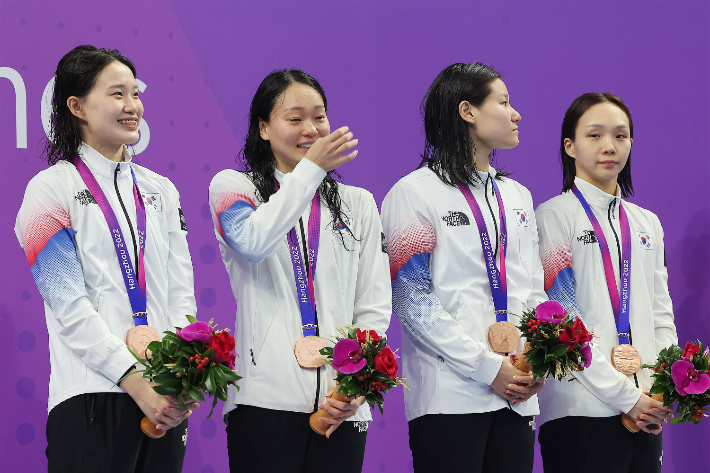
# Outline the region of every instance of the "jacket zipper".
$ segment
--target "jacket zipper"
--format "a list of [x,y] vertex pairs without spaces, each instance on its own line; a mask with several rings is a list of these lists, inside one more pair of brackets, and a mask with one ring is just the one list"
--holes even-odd
[[139,265],[138,264],[138,256],[137,243],[134,232],[132,223],[128,213],[121,196],[118,185],[117,180],[118,175],[121,171],[120,170],[120,163],[118,163],[114,175],[114,183],[117,196],[122,209],[128,224],[131,234],[133,242],[135,260],[134,258],[135,266]]
[[[615,230],[612,220],[612,216],[616,217],[613,212],[614,212],[616,205],[616,199],[613,199],[608,208],[608,218],[611,228],[616,240],[619,268],[619,272],[621,273],[622,263],[622,255],[618,235]],[[638,381],[636,373],[633,373],[634,379],[637,389],[639,386]],[[629,324],[629,343],[632,344],[632,339],[630,323]]]
[[[304,261],[306,269],[307,275],[309,275],[311,270],[310,265],[310,259],[307,247],[306,246],[306,238],[304,230],[303,220],[302,217],[299,220],[303,249]],[[318,405],[320,392],[321,376],[320,366],[319,368],[316,368],[317,380],[313,412],[315,412],[318,410]],[[318,320],[317,311],[317,306],[314,311],[315,318],[316,332],[316,336],[319,336]],[[315,299],[314,302],[314,307],[315,305]]]
[[[487,186],[490,179],[490,174],[484,184],[484,194],[487,205],[491,216],[494,223],[495,233],[495,242],[494,257],[496,259],[499,248],[499,239],[500,241],[499,234],[498,225],[488,197],[487,190]],[[495,195],[495,190],[492,186],[492,195]]]

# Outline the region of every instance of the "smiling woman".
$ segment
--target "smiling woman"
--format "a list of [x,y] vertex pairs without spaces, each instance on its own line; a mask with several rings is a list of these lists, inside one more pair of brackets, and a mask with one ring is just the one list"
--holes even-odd
[[[334,399],[336,371],[324,362],[317,350],[325,346],[325,339],[335,339],[339,326],[352,325],[384,335],[391,313],[391,292],[387,272],[387,258],[382,247],[382,231],[374,197],[367,191],[335,181],[335,169],[356,156],[357,141],[346,126],[330,132],[325,94],[317,80],[299,69],[275,71],[262,81],[252,101],[248,130],[242,155],[247,171],[223,170],[212,179],[209,192],[215,232],[237,304],[235,340],[237,352],[248,354],[237,359],[237,369],[244,377],[240,391],[230,389],[229,401],[225,404],[230,470],[288,473],[330,472],[337,463],[340,472],[360,472],[364,458],[367,423],[372,419],[361,395],[348,404]],[[331,415],[318,420],[328,429],[324,438],[309,426],[310,414],[320,409]]]
[[[51,130],[44,154],[51,167],[37,174],[29,183],[14,228],[44,302],[49,339],[51,370],[47,427],[47,451],[49,471],[153,471],[181,472],[184,455],[187,418],[198,405],[192,401],[181,411],[174,396],[159,396],[141,376],[122,377],[134,368],[135,360],[126,346],[160,339],[158,333],[183,324],[185,314],[196,315],[192,268],[177,190],[169,180],[133,163],[126,145],[138,141],[138,130],[143,113],[133,63],[117,51],[80,45],[62,58],[57,67],[51,118]],[[160,440],[145,438],[139,426],[144,415],[167,434]],[[159,199],[161,206],[152,205],[152,199]]]

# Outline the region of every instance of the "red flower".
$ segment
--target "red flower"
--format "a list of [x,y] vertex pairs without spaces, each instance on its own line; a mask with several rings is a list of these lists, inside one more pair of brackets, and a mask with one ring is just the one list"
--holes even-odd
[[366,343],[368,333],[370,338],[370,342],[375,346],[382,338],[373,330],[362,330],[358,328],[356,332],[357,334],[357,339],[359,343],[364,344]]
[[577,344],[580,340],[580,335],[574,327],[566,326],[560,334],[558,340],[562,344],[569,345],[567,352],[570,352]]
[[700,352],[700,348],[696,345],[693,344],[689,342],[686,342],[686,344],[681,356],[686,359],[696,355]]
[[385,374],[390,378],[396,378],[398,369],[398,364],[393,353],[390,348],[386,346],[374,359],[374,365],[375,369]]
[[235,345],[235,340],[227,331],[222,331],[214,334],[208,345],[208,349],[213,349],[215,353],[215,358],[214,362],[218,364],[222,363],[226,361],[229,368],[234,370],[234,363],[236,356],[236,352],[234,351]]
[[577,316],[573,324],[573,329],[578,332],[579,336],[578,340],[580,343],[588,341],[592,338],[591,337],[584,324]]

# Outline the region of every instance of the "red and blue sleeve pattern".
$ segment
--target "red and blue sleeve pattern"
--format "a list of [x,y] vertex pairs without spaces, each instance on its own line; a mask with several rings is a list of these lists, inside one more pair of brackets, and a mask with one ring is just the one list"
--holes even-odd
[[83,271],[77,256],[75,236],[70,216],[66,209],[54,200],[43,201],[36,198],[30,203],[24,202],[19,214],[16,226],[16,233],[24,250],[34,278],[40,293],[55,315],[61,317],[72,303],[78,299],[87,295]]
[[429,260],[436,241],[436,235],[432,226],[427,222],[423,222],[416,218],[410,221],[396,224],[389,229],[387,245],[390,262],[390,270],[392,282],[393,310],[400,320],[410,331],[421,339],[425,338],[421,332],[428,332],[435,324],[441,309],[441,303],[438,297],[431,291],[431,277]]
[[215,224],[220,235],[231,248],[237,250],[239,239],[244,238],[245,233],[241,230],[251,213],[256,210],[256,206],[252,197],[246,193],[240,192],[227,191],[217,195],[214,202],[214,211],[216,215],[216,219]]
[[572,250],[569,241],[545,241],[541,239],[540,245],[541,251],[541,261],[544,269],[545,285],[545,290],[550,300],[554,300],[560,303],[573,317],[581,315],[576,298],[575,289],[575,278],[572,266]]

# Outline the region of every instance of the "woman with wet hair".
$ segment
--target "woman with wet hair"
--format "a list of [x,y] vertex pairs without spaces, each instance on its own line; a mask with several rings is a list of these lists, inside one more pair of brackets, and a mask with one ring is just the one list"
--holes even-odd
[[480,63],[458,63],[444,69],[433,82],[422,103],[426,141],[420,168],[401,179],[388,193],[382,205],[382,219],[388,247],[393,294],[393,308],[402,325],[403,375],[412,391],[404,391],[409,434],[415,472],[459,471],[470,472],[532,471],[535,433],[534,415],[538,414],[537,395],[545,383],[515,368],[509,355],[522,349],[515,315],[545,300],[532,198],[528,190],[488,162],[495,149],[510,149],[517,146],[520,115],[511,105],[508,91],[498,72]]
[[[367,426],[372,416],[361,395],[348,404],[328,398],[335,390],[335,370],[324,364],[317,350],[326,342],[318,337],[333,340],[338,333],[337,328],[349,324],[385,335],[391,312],[391,293],[387,272],[387,258],[376,204],[370,192],[338,182],[336,168],[355,157],[357,141],[345,126],[331,133],[327,115],[328,104],[322,86],[312,77],[298,68],[273,72],[262,81],[252,101],[247,135],[241,155],[247,171],[223,170],[214,177],[209,189],[210,204],[218,243],[237,304],[235,338],[241,390],[230,388],[226,411],[230,471],[295,472],[330,472],[336,464],[339,471],[360,472],[363,463]],[[325,437],[318,434],[309,427],[309,415],[320,408],[333,416],[319,421],[329,425]]]
[[[539,440],[546,472],[660,472],[662,452],[661,428],[672,416],[662,403],[648,396],[652,381],[650,370],[638,368],[643,364],[654,364],[661,349],[677,342],[672,305],[668,290],[662,225],[656,215],[626,200],[633,192],[630,161],[633,138],[633,123],[629,109],[619,97],[609,93],[586,93],[574,100],[564,116],[560,145],[563,174],[563,193],[540,205],[536,211],[547,294],[580,319],[594,335],[591,366],[576,375],[573,382],[553,383],[540,396],[541,407]],[[574,451],[577,459],[571,463],[560,457],[559,451]]]
[[[158,395],[140,375],[127,376],[137,363],[127,346],[140,355],[146,339],[159,339],[159,333],[186,324],[185,314],[196,315],[192,266],[178,192],[170,180],[134,163],[127,144],[138,142],[143,109],[133,64],[117,51],[80,45],[64,56],[58,64],[55,77],[50,133],[44,155],[51,167],[38,173],[29,183],[14,227],[44,302],[49,341],[51,369],[47,429],[49,472],[84,471],[141,472],[155,471],[178,472],[182,469],[187,431],[187,418],[198,405],[188,401],[186,410],[179,409],[176,397]],[[166,435],[158,440],[146,437],[139,427],[145,415]]]

